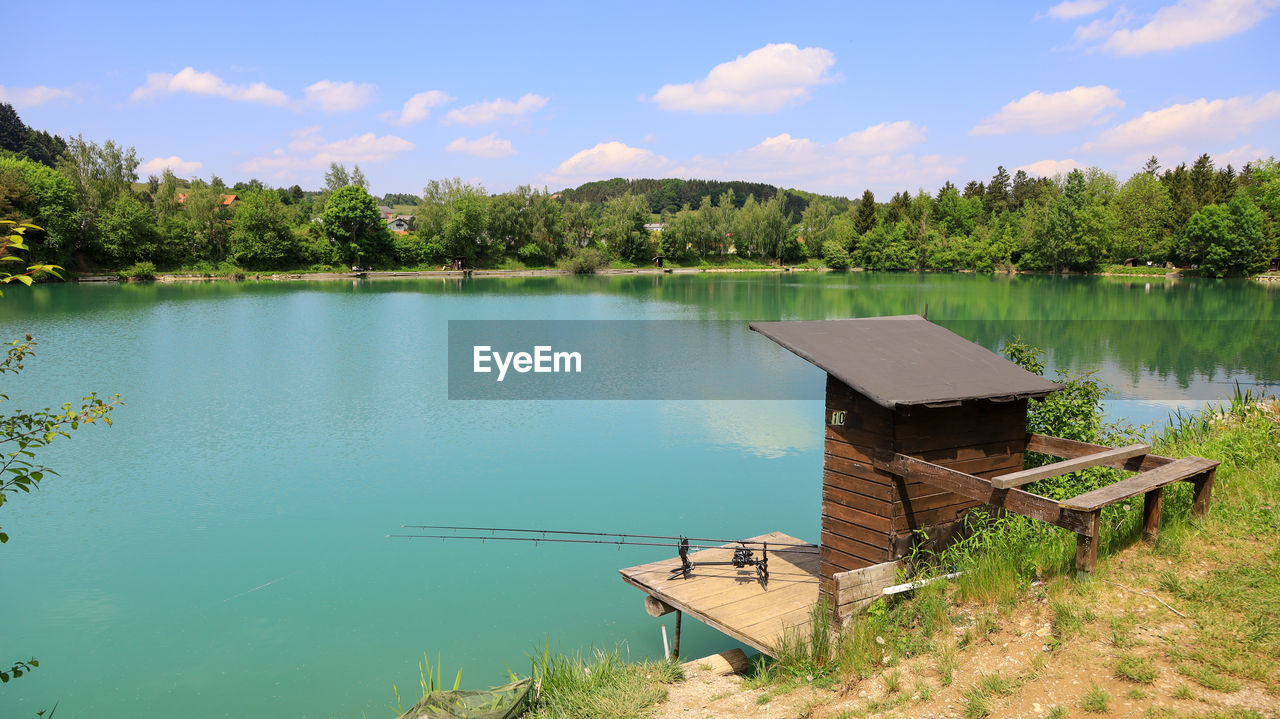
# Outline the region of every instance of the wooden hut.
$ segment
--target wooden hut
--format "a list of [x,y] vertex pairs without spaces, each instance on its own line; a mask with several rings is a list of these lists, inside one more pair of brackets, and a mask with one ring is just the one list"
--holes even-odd
[[[1135,494],[1149,494],[1148,525],[1158,524],[1160,488],[1173,481],[1192,479],[1197,483],[1198,504],[1206,505],[1216,463],[1194,458],[1177,461],[1148,454],[1148,444],[1114,449],[1026,433],[1028,399],[1039,399],[1063,388],[917,315],[858,319],[753,323],[750,327],[827,372],[820,550],[820,588],[823,596],[838,597],[839,578],[855,570],[902,559],[922,537],[941,545],[962,528],[965,511],[986,503],[1075,530],[1080,538],[1077,563],[1082,572],[1092,571],[1096,561],[1099,509]],[[1019,490],[1020,485],[1087,467],[1105,465],[1134,470],[1154,469],[1172,463],[1173,467],[1136,476],[1093,493],[1060,502]],[[1023,456],[1027,450],[1075,458],[1041,468],[1023,471]]]
[[821,530],[821,573],[825,586],[835,574],[901,558],[909,552],[916,530],[923,530],[933,541],[946,541],[961,525],[964,512],[978,504],[974,499],[919,481],[909,481],[873,466],[876,454],[908,454],[962,472],[988,478],[1022,469],[1026,440],[1027,398],[1042,398],[1064,386],[1044,379],[924,318],[912,316],[861,319],[754,323],[750,327],[827,372]]
[[[778,531],[689,555],[710,565],[734,565],[734,570],[683,572],[681,560],[669,559],[620,570],[624,580],[648,594],[646,609],[655,616],[672,611],[684,612],[762,651],[772,653],[787,631],[807,626],[812,606],[825,596],[839,624],[890,588],[901,560],[918,540],[944,544],[962,528],[965,512],[980,505],[1037,519],[1077,534],[1076,567],[1082,574],[1095,570],[1103,507],[1143,495],[1143,538],[1154,539],[1159,527],[1164,486],[1185,480],[1194,486],[1193,514],[1207,512],[1217,463],[1196,457],[1177,459],[1153,455],[1145,444],[1114,448],[1026,432],[1028,403],[1063,388],[923,318],[913,315],[863,319],[751,323],[751,328],[826,371],[820,544],[816,548]],[[1099,465],[1138,473],[1125,479],[1069,499],[1054,499],[1019,489],[1032,482]],[[779,578],[756,584],[741,575],[751,567],[727,561],[743,548],[759,547],[772,545]],[[1064,461],[1023,470],[1025,452],[1061,457]]]

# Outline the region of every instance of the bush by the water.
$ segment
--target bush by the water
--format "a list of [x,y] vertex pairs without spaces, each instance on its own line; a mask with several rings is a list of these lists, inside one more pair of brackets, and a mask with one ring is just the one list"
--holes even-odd
[[562,269],[578,274],[591,274],[600,268],[608,265],[608,258],[602,251],[592,248],[584,248],[565,259],[560,265]]
[[823,260],[827,267],[836,270],[844,270],[849,268],[852,263],[852,258],[841,242],[833,240],[825,243],[822,248]]
[[146,261],[141,261],[124,270],[120,274],[122,279],[143,280],[154,280],[157,272],[156,267],[152,262]]

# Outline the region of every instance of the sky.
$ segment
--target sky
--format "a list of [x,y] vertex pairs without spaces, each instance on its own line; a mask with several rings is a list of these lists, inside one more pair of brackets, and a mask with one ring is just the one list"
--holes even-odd
[[419,193],[430,178],[459,177],[500,193],[524,184],[555,190],[616,176],[747,180],[854,198],[869,188],[879,196],[991,178],[998,165],[1043,176],[1094,165],[1127,179],[1153,154],[1167,167],[1208,152],[1221,167],[1280,153],[1280,0],[1067,0],[1063,2],[937,3],[572,3],[73,3],[6,0],[0,12],[8,31],[0,74],[0,101],[12,103],[29,126],[63,135],[136,147],[142,177],[170,168],[181,177],[218,175],[229,184],[254,177],[273,185],[319,189],[330,162],[361,165],[373,193]]

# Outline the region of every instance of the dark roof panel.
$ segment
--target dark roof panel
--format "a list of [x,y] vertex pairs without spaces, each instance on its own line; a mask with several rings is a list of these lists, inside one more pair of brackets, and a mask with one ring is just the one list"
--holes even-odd
[[1047,380],[962,337],[919,316],[918,315],[835,320],[763,322],[750,323],[750,328],[773,340],[889,410],[904,405],[939,405],[974,399],[1010,400],[1042,397],[1065,386]]

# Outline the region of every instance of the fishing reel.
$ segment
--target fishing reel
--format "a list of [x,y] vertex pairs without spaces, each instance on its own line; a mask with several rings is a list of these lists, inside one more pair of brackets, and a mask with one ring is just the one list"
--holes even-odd
[[680,575],[684,578],[689,578],[694,567],[704,566],[732,566],[740,569],[755,566],[757,578],[763,588],[767,589],[768,577],[768,542],[761,543],[761,556],[757,559],[752,548],[747,547],[745,543],[734,549],[731,561],[691,561],[688,556],[689,550],[689,542],[687,538],[681,537],[679,545],[679,558],[682,566],[670,569],[672,575]]

